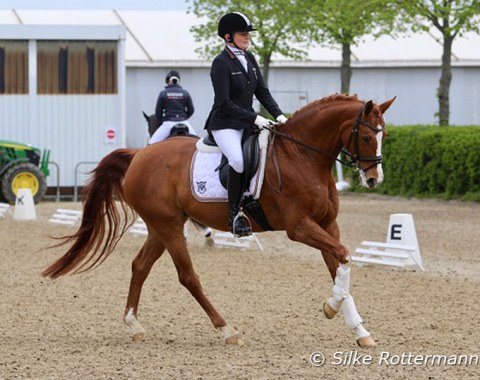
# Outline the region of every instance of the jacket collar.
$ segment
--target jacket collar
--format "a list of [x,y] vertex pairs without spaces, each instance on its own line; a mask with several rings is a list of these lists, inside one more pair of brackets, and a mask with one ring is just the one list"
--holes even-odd
[[[242,64],[233,52],[226,46],[225,45],[225,49],[224,49],[226,53],[231,60],[234,60],[234,62],[241,70],[247,77],[250,77],[249,72],[250,74],[251,70],[246,71]],[[251,62],[250,64],[249,60],[247,52],[245,52],[245,56],[247,60],[248,63],[249,61],[249,67],[251,66]]]

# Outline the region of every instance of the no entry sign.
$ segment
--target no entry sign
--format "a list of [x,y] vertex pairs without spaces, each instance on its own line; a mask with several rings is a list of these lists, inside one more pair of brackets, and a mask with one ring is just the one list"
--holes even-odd
[[117,128],[113,127],[110,126],[105,128],[105,133],[104,135],[105,139],[105,143],[116,143],[117,138],[116,129]]

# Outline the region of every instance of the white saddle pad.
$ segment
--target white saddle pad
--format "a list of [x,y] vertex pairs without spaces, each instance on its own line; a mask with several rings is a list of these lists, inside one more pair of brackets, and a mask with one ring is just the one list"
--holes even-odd
[[[215,170],[220,164],[222,153],[218,151],[212,152],[213,151],[205,152],[199,150],[199,145],[197,142],[197,148],[192,158],[190,172],[190,182],[192,194],[194,198],[201,202],[228,202],[228,196],[227,191],[220,182],[219,176],[219,172]],[[267,146],[264,147],[260,149],[260,159],[259,168],[250,183],[249,187],[244,195],[251,195],[256,199],[260,198],[261,189],[264,177]]]

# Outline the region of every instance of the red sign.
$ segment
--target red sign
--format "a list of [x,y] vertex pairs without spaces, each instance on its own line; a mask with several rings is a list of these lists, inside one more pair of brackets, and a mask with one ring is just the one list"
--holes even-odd
[[115,130],[113,129],[108,129],[106,132],[106,137],[109,139],[114,139],[115,137]]

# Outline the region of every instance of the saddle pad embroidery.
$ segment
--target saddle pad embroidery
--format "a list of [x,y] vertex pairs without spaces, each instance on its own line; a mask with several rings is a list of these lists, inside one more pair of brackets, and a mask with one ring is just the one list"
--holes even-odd
[[[219,177],[219,172],[214,170],[219,166],[221,159],[221,153],[207,153],[196,150],[193,155],[191,163],[190,174],[190,181],[192,194],[195,199],[201,202],[228,202],[228,197],[227,191],[220,182]],[[245,193],[247,195],[253,195],[254,199],[259,199],[264,176],[264,169],[266,157],[266,149],[260,149],[260,161],[259,168],[251,181],[250,186]]]

